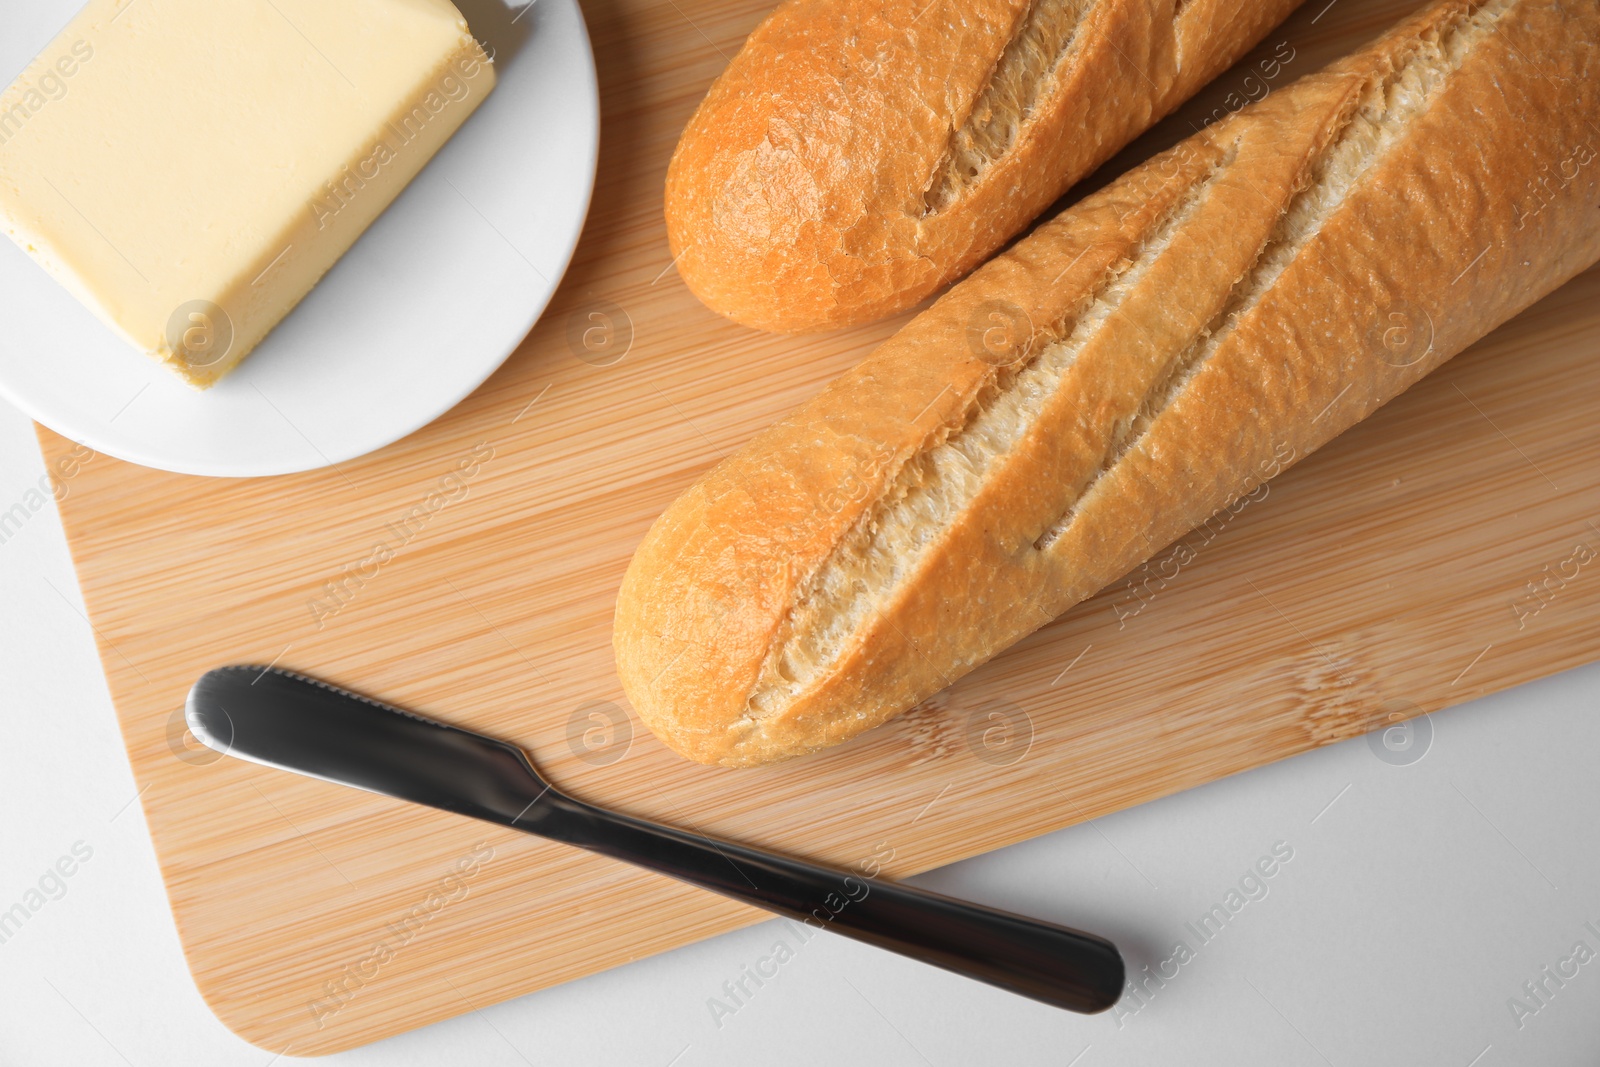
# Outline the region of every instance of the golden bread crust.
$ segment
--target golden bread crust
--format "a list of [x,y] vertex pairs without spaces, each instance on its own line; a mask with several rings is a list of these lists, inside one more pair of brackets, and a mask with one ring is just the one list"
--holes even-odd
[[[1600,257],[1600,20],[1600,8],[1548,0],[1447,0],[1412,17],[1369,47],[1203,131],[1075,205],[957,286],[845,376],[704,476],[650,529],[618,596],[614,646],[625,691],[647,726],[688,758],[737,766],[773,761],[840,742],[909,708],[1078,602],[1389,400],[1435,367]],[[1011,347],[988,343],[1001,326],[1019,338]]]
[[[669,166],[665,196],[669,243],[684,282],[711,308],[748,326],[783,332],[809,331],[869,321],[904,310],[966,273],[1030,223],[1068,188],[1232,63],[1302,0],[889,0],[864,14],[855,0],[786,0],[755,30],[692,117]],[[948,203],[929,205],[958,132],[988,116],[1010,131],[1008,146]],[[984,95],[1013,40],[1026,28],[1030,17],[1055,19],[1059,47],[1023,60],[1017,83],[1035,94],[1024,110],[1011,93],[995,102]]]

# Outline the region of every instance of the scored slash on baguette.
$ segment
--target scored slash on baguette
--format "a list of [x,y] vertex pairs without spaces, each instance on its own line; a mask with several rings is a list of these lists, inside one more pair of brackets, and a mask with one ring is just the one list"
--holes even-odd
[[731,766],[769,762],[840,742],[906,710],[1078,602],[1372,411],[1513,314],[1600,258],[1600,93],[1600,7],[1548,0],[1449,0],[1415,15],[1366,49],[1206,129],[1078,203],[959,285],[832,386],[705,475],[654,524],[626,574],[616,607],[615,646],[623,688],[646,724],[681,754]]
[[686,284],[709,307],[745,325],[787,333],[867,322],[909,308],[975,267],[1033,220],[1071,186],[1240,57],[1303,0],[874,0],[785,0],[751,35],[690,120],[668,167],[665,206],[670,250]]

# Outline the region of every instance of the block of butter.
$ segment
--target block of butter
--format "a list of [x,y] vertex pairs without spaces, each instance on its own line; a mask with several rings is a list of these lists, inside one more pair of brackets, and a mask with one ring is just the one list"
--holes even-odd
[[297,304],[479,105],[494,85],[493,67],[450,0],[92,0],[0,98],[0,227],[118,334],[202,388],[236,365]]

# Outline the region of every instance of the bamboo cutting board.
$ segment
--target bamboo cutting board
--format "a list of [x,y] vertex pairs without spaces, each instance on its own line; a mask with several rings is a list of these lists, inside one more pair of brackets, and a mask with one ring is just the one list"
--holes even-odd
[[[204,669],[230,662],[278,663],[522,744],[562,788],[632,812],[832,862],[887,856],[886,873],[905,876],[1600,657],[1600,580],[1582,568],[1600,547],[1600,271],[1580,277],[1227,516],[911,714],[840,749],[786,765],[744,772],[701,768],[669,754],[625,709],[608,646],[614,588],[647,523],[700,472],[858,359],[898,324],[794,340],[758,335],[719,320],[696,303],[673,274],[659,216],[667,155],[693,105],[763,12],[764,0],[588,0],[606,122],[595,206],[573,267],[545,318],[507,366],[459,408],[411,439],[338,469],[258,481],[212,481],[159,473],[96,456],[68,480],[61,510],[187,957],[204,996],[227,1025],[268,1050],[307,1054],[340,1050],[761,919],[758,912],[604,859],[457,818],[230,760],[193,747],[180,718],[186,688]],[[1274,83],[1255,62],[1289,47],[1285,81],[1356,45],[1414,5],[1402,0],[1315,0],[1251,57],[1118,161],[1110,172]],[[41,430],[47,460],[74,446]]]

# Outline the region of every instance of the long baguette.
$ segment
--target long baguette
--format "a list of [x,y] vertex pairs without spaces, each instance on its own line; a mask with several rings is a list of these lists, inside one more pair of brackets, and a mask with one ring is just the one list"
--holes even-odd
[[1231,64],[1302,0],[787,0],[750,37],[690,120],[668,170],[666,208],[670,245],[685,283],[710,307],[743,324],[786,333],[870,321],[907,308],[974,268],[1084,176]]
[[832,386],[707,474],[656,521],[621,585],[613,635],[625,693],[648,726],[684,756],[733,766],[769,762],[840,742],[909,708],[1095,591],[1372,411],[1524,307],[1600,258],[1600,6],[1589,0],[1447,0],[1415,15],[1365,49],[1206,129],[1074,206],[964,281]]

